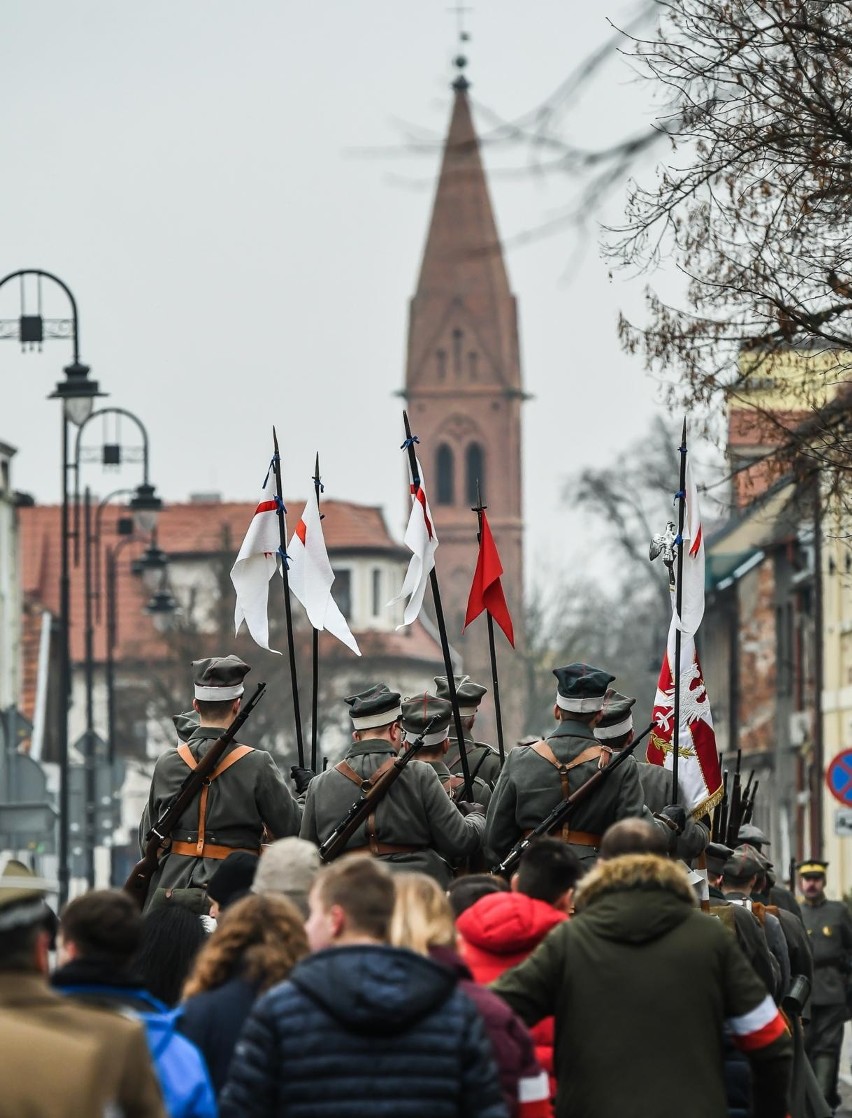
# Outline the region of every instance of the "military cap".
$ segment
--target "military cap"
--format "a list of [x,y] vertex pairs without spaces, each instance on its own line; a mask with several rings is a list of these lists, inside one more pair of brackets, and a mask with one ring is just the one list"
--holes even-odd
[[47,917],[49,910],[44,899],[46,894],[53,886],[50,882],[33,874],[24,864],[11,858],[6,864],[0,877],[0,932],[5,932],[13,929],[36,924]]
[[363,730],[385,726],[396,721],[400,716],[400,693],[391,691],[385,684],[376,684],[361,693],[345,698],[344,702],[350,707],[349,713],[355,730]]
[[738,832],[737,841],[738,845],[744,842],[756,847],[771,845],[770,841],[763,831],[754,825],[749,823],[745,823],[740,826]]
[[593,713],[601,710],[607,689],[615,677],[606,671],[584,663],[575,662],[564,667],[552,669],[557,681],[556,704],[563,710],[579,713]]
[[202,701],[227,701],[240,697],[244,692],[243,680],[251,668],[238,657],[232,654],[224,657],[212,657],[192,662],[195,699]]
[[[459,711],[461,717],[469,717],[476,713],[483,697],[488,692],[486,687],[471,680],[469,676],[453,676],[455,685]],[[436,676],[434,680],[437,697],[447,700],[451,699],[447,676]]]
[[722,843],[718,843],[712,842],[707,845],[705,852],[706,864],[708,870],[715,875],[721,875],[724,871],[725,864],[729,860],[733,853],[733,849]]
[[425,692],[421,695],[406,699],[402,704],[402,725],[405,742],[414,742],[432,722],[430,728],[423,740],[424,747],[429,747],[443,742],[448,736],[450,723],[452,718],[452,707],[450,701]]
[[593,731],[596,739],[606,741],[624,736],[633,729],[632,709],[637,699],[627,697],[610,688],[606,692],[600,718]]
[[195,710],[173,715],[172,720],[176,730],[178,737],[181,742],[187,742],[198,728],[200,724],[200,717]]
[[746,880],[752,877],[760,876],[764,872],[761,858],[757,850],[747,844],[742,844],[735,849],[724,866],[724,876],[740,880]]
[[797,873],[802,876],[807,875],[820,875],[825,877],[827,872],[828,862],[823,860],[810,858],[797,864]]

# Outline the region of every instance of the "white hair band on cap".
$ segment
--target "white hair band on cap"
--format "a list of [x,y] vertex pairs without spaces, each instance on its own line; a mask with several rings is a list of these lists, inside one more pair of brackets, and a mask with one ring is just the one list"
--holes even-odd
[[631,714],[627,718],[620,722],[606,727],[596,726],[593,731],[596,738],[602,740],[608,740],[622,736],[634,728],[633,719]]
[[563,696],[557,691],[556,699],[556,703],[561,709],[572,712],[581,713],[591,713],[596,712],[602,709],[604,703],[605,695],[597,697],[590,697],[579,699],[567,698]]
[[224,701],[240,697],[244,692],[244,686],[240,684],[224,686],[208,686],[196,684],[194,690],[195,698],[202,701]]
[[33,924],[46,916],[48,909],[44,901],[40,897],[33,901],[16,904],[4,910],[0,910],[0,931],[7,931]]
[[399,705],[386,711],[380,712],[376,714],[359,716],[353,716],[352,721],[353,729],[358,730],[376,728],[387,725],[397,720],[401,715],[401,705]]
[[[446,740],[449,732],[449,728],[425,735],[423,738],[423,745],[427,747],[439,744]],[[420,735],[414,732],[409,731],[405,731],[404,736],[405,743],[411,744],[415,742],[419,739]]]

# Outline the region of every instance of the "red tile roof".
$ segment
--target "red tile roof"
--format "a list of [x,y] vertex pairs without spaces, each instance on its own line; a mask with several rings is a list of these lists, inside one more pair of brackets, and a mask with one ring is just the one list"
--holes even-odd
[[[25,697],[22,706],[29,717],[34,698],[35,670],[42,607],[58,615],[61,554],[60,531],[62,509],[58,506],[31,506],[18,509],[22,588],[26,604],[23,627]],[[201,502],[166,506],[159,517],[158,543],[166,553],[178,559],[203,558],[230,552],[235,556],[254,511],[254,504]],[[141,580],[130,572],[130,560],[143,552],[146,541],[141,538],[123,545],[117,568],[117,661],[168,660],[167,648],[144,609],[151,595]],[[330,500],[323,503],[325,539],[331,555],[374,552],[403,557],[409,554],[389,536],[380,508]],[[372,632],[357,634],[365,657],[440,662],[440,647],[419,623],[399,632]],[[84,568],[82,563],[71,571],[71,662],[79,665],[85,658]],[[106,659],[105,596],[101,596],[101,622],[94,627],[94,658],[98,663]],[[106,512],[103,518],[104,545],[120,539],[112,533],[115,520]],[[301,514],[303,501],[288,504],[288,528],[290,532]],[[121,506],[116,506],[116,517],[121,514]]]

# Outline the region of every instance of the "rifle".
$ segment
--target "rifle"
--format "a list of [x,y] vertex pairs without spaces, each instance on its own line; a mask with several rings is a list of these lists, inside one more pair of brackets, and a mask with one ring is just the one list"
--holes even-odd
[[330,862],[342,852],[351,837],[397,780],[405,767],[422,747],[426,736],[440,716],[436,715],[431,718],[415,741],[409,744],[405,750],[401,750],[391,766],[384,772],[374,784],[369,784],[365,779],[361,796],[351,805],[346,814],[336,825],[330,834],[319,847],[320,860],[324,863]]
[[511,873],[525,851],[536,839],[547,835],[566,820],[576,805],[588,797],[619,765],[624,763],[643,739],[649,734],[657,723],[652,723],[626,747],[618,752],[606,767],[597,771],[565,800],[559,803],[530,833],[515,844],[502,862],[492,868],[491,873],[495,875],[505,875]]
[[190,771],[156,823],[145,836],[142,859],[135,865],[123,887],[124,891],[131,895],[142,910],[146,900],[151,879],[159,865],[159,856],[173,829],[209,775],[216,767],[219,761],[262,696],[266,687],[266,683],[259,683],[255,692],[243,706],[229,726],[212,744],[194,770]]
[[741,749],[738,749],[727,822],[725,844],[732,848],[736,848],[739,830],[742,823],[742,815],[743,809],[741,779]]

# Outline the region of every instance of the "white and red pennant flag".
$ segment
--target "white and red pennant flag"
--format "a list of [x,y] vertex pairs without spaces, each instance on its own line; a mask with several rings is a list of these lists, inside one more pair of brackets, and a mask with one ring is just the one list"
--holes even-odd
[[274,471],[270,465],[263,487],[262,494],[231,573],[231,579],[236,590],[235,631],[237,635],[244,621],[251,636],[260,647],[277,652],[269,647],[268,604],[268,583],[277,569],[280,541]]
[[407,597],[402,623],[397,629],[412,623],[419,615],[431,571],[435,565],[435,552],[439,543],[424,487],[422,471],[418,460],[417,465],[419,480],[417,485],[411,480],[412,506],[404,540],[412,555],[401,591],[388,605],[392,605]]
[[335,576],[327,554],[317,497],[315,492],[307,501],[288,547],[288,573],[290,590],[304,607],[312,626],[319,631],[328,631],[357,654],[361,655],[357,642],[333,597],[331,591]]
[[[704,546],[697,492],[687,460],[686,481],[686,505],[683,534],[682,609],[679,619],[674,605],[665,654],[659,677],[653,712],[654,729],[651,734],[646,759],[671,771],[673,740],[679,752],[678,781],[685,806],[696,819],[709,812],[722,797],[722,778],[710,705],[694,638],[704,614]],[[675,672],[679,672],[679,727],[674,727]],[[676,630],[681,630],[680,664],[676,666]]]

